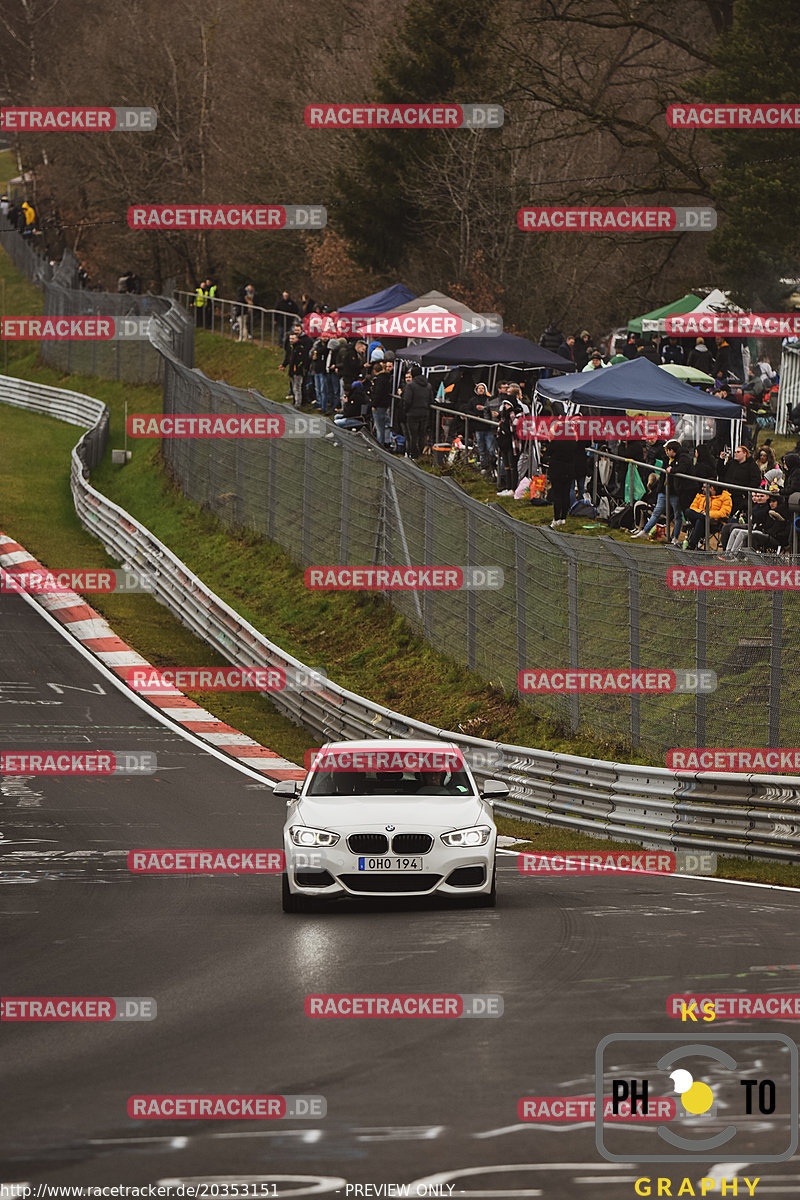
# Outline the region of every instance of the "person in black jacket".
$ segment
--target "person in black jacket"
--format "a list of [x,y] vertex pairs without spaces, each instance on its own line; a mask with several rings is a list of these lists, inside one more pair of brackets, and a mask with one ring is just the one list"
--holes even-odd
[[385,361],[376,365],[379,369],[374,372],[369,395],[369,399],[373,420],[376,439],[379,445],[388,449],[390,444],[389,430],[388,425],[392,399],[393,363]]
[[564,334],[557,326],[555,322],[551,320],[543,334],[540,340],[540,346],[544,349],[556,353],[564,339]]
[[731,493],[734,506],[734,511],[747,510],[747,492],[741,488],[759,488],[761,483],[761,473],[752,457],[750,450],[743,445],[739,445],[735,451],[732,459],[727,459],[721,477],[726,487]]
[[783,461],[785,470],[785,475],[783,487],[783,494],[787,498],[796,492],[800,492],[800,454],[793,452],[786,454]]
[[666,472],[660,473],[656,506],[650,519],[642,530],[634,531],[633,537],[649,536],[659,521],[666,513],[666,495],[667,479],[669,475],[669,502],[674,521],[672,540],[674,544],[679,544],[679,537],[683,521],[683,502],[689,494],[688,506],[696,493],[697,485],[692,483],[691,479],[682,479],[677,476],[691,475],[692,459],[687,449],[676,439],[670,439],[664,446],[668,461]]
[[[570,491],[575,475],[577,454],[576,443],[571,440],[554,440],[549,442],[547,448],[548,452],[547,457],[548,473],[554,512],[554,517],[550,527],[555,528],[565,525],[569,509],[569,499]],[[578,443],[582,454],[585,460],[585,444]]]
[[498,452],[498,495],[508,494],[513,495],[519,482],[518,477],[515,444],[515,429],[517,417],[513,400],[509,398],[501,403],[498,426],[496,432]]
[[423,375],[422,368],[415,364],[410,371],[411,378],[403,390],[402,399],[403,414],[409,437],[409,455],[414,459],[420,458],[424,447],[429,421],[429,412],[433,397],[431,385]]

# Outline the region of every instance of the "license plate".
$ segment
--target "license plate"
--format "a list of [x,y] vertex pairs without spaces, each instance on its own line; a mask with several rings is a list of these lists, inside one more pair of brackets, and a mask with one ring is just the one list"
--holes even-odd
[[358,871],[381,872],[392,872],[421,871],[423,867],[422,858],[412,858],[392,856],[388,857],[374,857],[360,856],[358,860]]

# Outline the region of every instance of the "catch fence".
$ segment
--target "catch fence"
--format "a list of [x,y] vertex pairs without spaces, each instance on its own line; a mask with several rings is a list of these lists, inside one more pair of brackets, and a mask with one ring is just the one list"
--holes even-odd
[[[518,671],[536,669],[663,669],[717,672],[718,689],[710,694],[525,694],[520,701],[574,733],[586,732],[614,747],[634,746],[661,758],[669,748],[685,746],[797,746],[800,742],[800,705],[798,701],[798,596],[793,592],[670,591],[665,580],[668,566],[698,562],[697,556],[673,547],[628,545],[604,536],[566,536],[548,528],[520,523],[497,505],[478,503],[447,478],[438,478],[380,449],[371,439],[332,428],[327,438],[164,439],[161,450],[185,496],[213,512],[230,529],[253,531],[279,544],[298,565],[500,567],[505,581],[502,590],[386,592],[386,599],[434,646],[510,696],[517,693]],[[287,407],[188,370],[166,350],[164,413],[289,413]],[[476,730],[480,727],[482,712],[476,707]],[[764,562],[754,553],[742,561]]]

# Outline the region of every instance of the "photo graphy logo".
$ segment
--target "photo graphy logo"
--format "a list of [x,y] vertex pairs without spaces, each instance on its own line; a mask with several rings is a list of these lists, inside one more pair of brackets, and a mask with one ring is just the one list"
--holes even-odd
[[[596,1149],[607,1161],[660,1163],[681,1162],[745,1163],[780,1162],[792,1158],[798,1146],[798,1050],[794,1041],[780,1033],[718,1033],[707,1026],[698,1034],[614,1033],[603,1038],[595,1051]],[[641,1133],[634,1139],[625,1136],[624,1126],[605,1122],[602,1100],[610,1092],[613,1110],[625,1101],[632,1111],[648,1115],[651,1096],[665,1095],[670,1089],[678,1096],[676,1124],[659,1123],[646,1135]]]

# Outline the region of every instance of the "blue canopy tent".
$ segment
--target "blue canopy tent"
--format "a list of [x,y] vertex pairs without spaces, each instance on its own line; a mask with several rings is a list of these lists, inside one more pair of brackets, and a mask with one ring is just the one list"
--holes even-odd
[[613,366],[567,377],[542,380],[536,385],[540,394],[554,400],[570,401],[575,405],[626,410],[634,409],[658,412],[687,414],[737,420],[743,416],[741,406],[701,391],[681,381],[646,359],[639,358]]
[[390,287],[338,309],[339,312],[348,314],[371,313],[379,314],[391,311],[398,306],[416,299],[415,295],[402,284],[395,284]]

